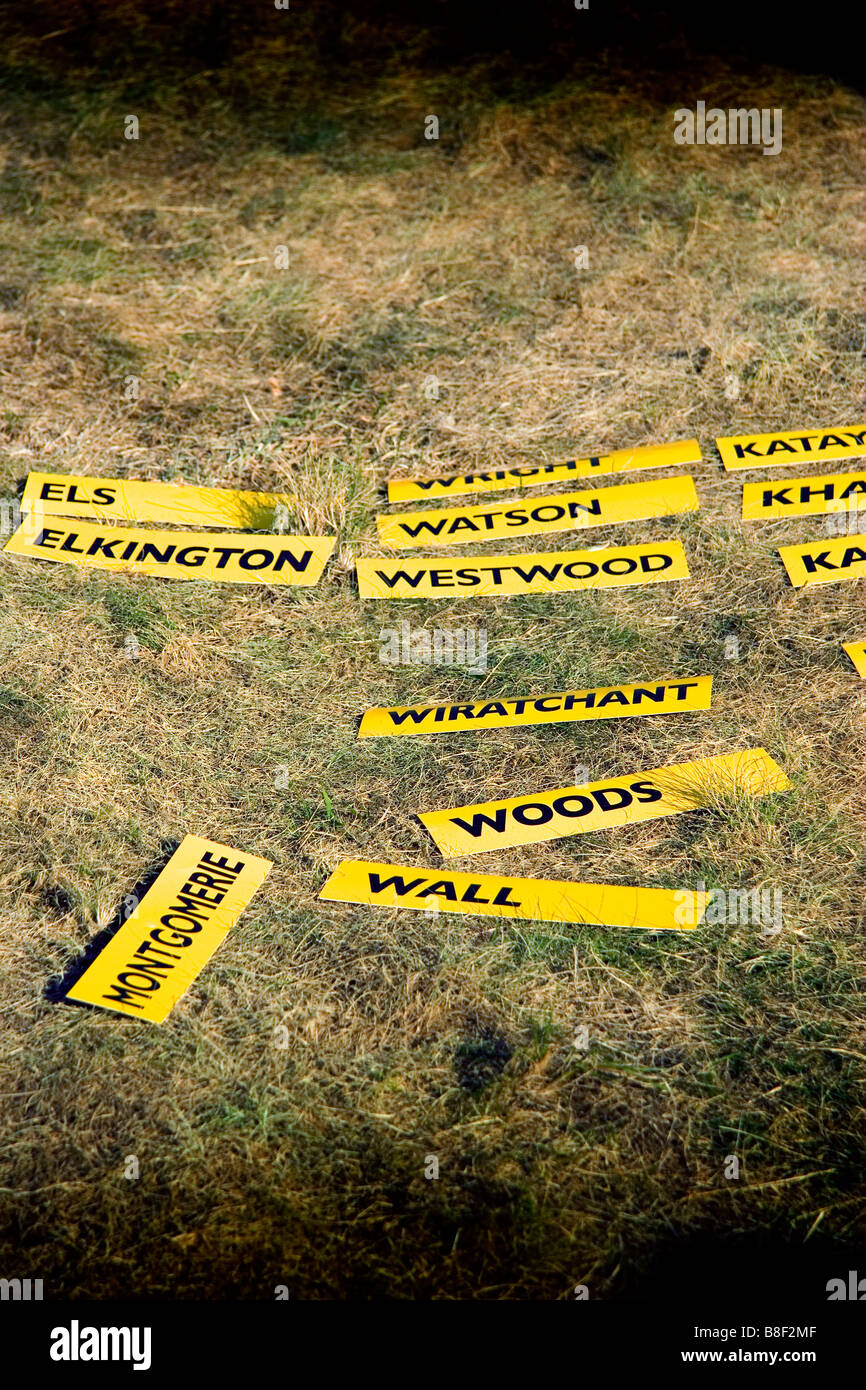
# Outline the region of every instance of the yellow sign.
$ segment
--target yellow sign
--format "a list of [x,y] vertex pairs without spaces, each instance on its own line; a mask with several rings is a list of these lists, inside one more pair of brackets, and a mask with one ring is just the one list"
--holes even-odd
[[716,441],[725,469],[731,470],[780,465],[793,465],[803,462],[828,460],[866,455],[866,424],[855,427],[831,427],[827,429],[800,430],[719,438]]
[[161,1024],[218,947],[272,867],[272,862],[193,835],[188,834],[135,909],[68,993],[68,998]]
[[752,749],[668,766],[641,773],[499,801],[488,802],[420,814],[420,818],[443,855],[462,855],[536,842],[635,823],[711,805],[718,795],[737,790],[755,796],[786,789],[792,784],[764,749]]
[[711,700],[712,676],[640,685],[635,684],[567,691],[535,697],[506,698],[468,703],[389,708],[379,707],[368,709],[362,717],[357,737],[399,736],[602,719],[707,709]]
[[685,555],[680,541],[561,552],[476,556],[469,562],[464,558],[390,560],[378,557],[357,559],[357,572],[360,598],[427,598],[486,597],[500,594],[563,593],[589,588],[651,583],[690,577]]
[[332,537],[241,535],[234,533],[159,531],[97,525],[51,517],[51,527],[33,526],[26,516],[4,548],[5,553],[114,570],[121,570],[177,579],[205,579],[222,582],[312,586],[317,583],[336,540]]
[[105,518],[118,520],[261,529],[271,529],[277,505],[294,506],[294,499],[288,494],[274,494],[217,487],[206,487],[158,482],[98,478],[52,473],[30,472],[21,501],[22,510],[51,515],[73,516],[95,521]]
[[829,541],[822,541],[779,547],[779,553],[791,582],[794,587],[823,584],[866,577],[866,534],[856,534]]
[[621,886],[437,871],[366,861],[342,861],[323,886],[318,898],[325,900],[425,910],[432,908],[452,913],[657,930],[692,930],[702,918],[710,898],[709,892]]
[[866,511],[866,500],[860,500],[866,493],[866,472],[800,477],[789,482],[776,484],[763,482],[749,483],[743,486],[743,519],[808,515],[840,512],[844,515],[861,507]]
[[858,673],[862,677],[866,677],[866,641],[843,643],[843,650],[848,654]]
[[376,518],[380,542],[398,548],[438,545],[454,545],[477,541],[508,538],[514,533],[524,535],[557,532],[659,517],[697,510],[700,505],[692,478],[687,474],[670,478],[548,496],[530,501],[412,512]]
[[478,492],[506,490],[522,487],[533,487],[572,478],[591,477],[611,473],[687,465],[702,461],[700,445],[696,438],[665,445],[639,447],[581,459],[561,460],[544,465],[526,466],[440,478],[391,480],[388,484],[388,499],[390,503],[417,500],[441,496],[454,496]]

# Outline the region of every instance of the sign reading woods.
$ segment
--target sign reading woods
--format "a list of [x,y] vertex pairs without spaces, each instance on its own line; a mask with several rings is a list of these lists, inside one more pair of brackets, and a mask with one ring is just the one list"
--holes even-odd
[[469,854],[520,844],[528,844],[657,818],[711,805],[719,795],[740,793],[755,796],[788,789],[792,784],[764,749],[752,749],[654,769],[650,771],[503,800],[423,813],[419,817],[444,855]]
[[469,564],[462,558],[388,560],[377,556],[356,561],[360,598],[454,598],[456,590],[484,597],[505,594],[570,592],[595,587],[610,587],[686,578],[690,576],[681,542],[674,542],[562,552],[477,556]]
[[533,697],[503,697],[497,700],[457,704],[430,705],[390,708],[375,707],[367,710],[362,717],[357,737],[404,736],[416,734],[471,731],[489,728],[615,718],[709,708],[713,677],[704,677],[642,685],[626,685],[567,691]]
[[440,478],[391,480],[388,484],[388,499],[391,503],[466,494],[487,491],[501,491],[524,487],[535,487],[562,480],[607,474],[685,465],[702,461],[700,445],[696,438],[667,445],[640,447],[582,459],[561,460],[542,465],[530,465]]
[[534,534],[562,531],[672,515],[697,510],[700,505],[692,478],[687,474],[671,478],[547,496],[527,503],[512,503],[411,512],[376,518],[380,541],[398,548],[455,544],[510,537],[513,533]]
[[711,898],[709,892],[635,887],[437,871],[376,862],[342,861],[321,889],[319,899],[425,910],[435,909],[452,913],[661,930],[692,930],[701,919]]
[[204,579],[220,582],[310,586],[317,583],[335,543],[334,537],[240,535],[209,532],[151,531],[136,528],[95,526],[82,522],[67,522],[59,517],[48,527],[34,528],[26,518],[3,549],[10,554],[177,579]]
[[212,956],[272,867],[272,862],[199,837],[187,835],[137,907],[68,993],[68,998],[160,1024]]

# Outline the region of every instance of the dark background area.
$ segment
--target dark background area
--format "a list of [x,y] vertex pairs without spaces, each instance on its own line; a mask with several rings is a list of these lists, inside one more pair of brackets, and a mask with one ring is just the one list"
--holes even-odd
[[503,83],[548,84],[562,78],[577,61],[592,59],[616,67],[631,66],[637,80],[643,71],[698,76],[702,56],[722,57],[733,64],[786,66],[862,86],[862,66],[856,42],[857,11],[836,1],[806,10],[774,0],[766,4],[737,0],[706,4],[674,0],[658,5],[617,0],[591,0],[588,10],[576,11],[572,0],[535,0],[530,4],[467,3],[461,0],[359,0],[345,5],[331,0],[292,0],[289,11],[276,11],[272,0],[199,0],[194,4],[155,0],[142,5],[124,0],[44,0],[40,3],[13,0],[0,6],[0,32],[16,45],[18,78],[26,82],[28,62],[93,69],[96,80],[120,81],[134,88],[170,68],[191,72],[228,68],[239,55],[264,39],[283,48],[287,57],[333,70],[337,81],[360,62],[371,72],[395,62],[422,68],[472,63],[473,58],[498,54]]

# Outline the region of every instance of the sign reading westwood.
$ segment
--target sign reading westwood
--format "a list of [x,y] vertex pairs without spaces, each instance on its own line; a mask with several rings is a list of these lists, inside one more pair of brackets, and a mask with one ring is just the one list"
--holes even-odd
[[357,737],[405,736],[417,734],[468,731],[492,728],[614,718],[705,709],[710,707],[712,675],[676,681],[566,691],[534,697],[503,697],[497,700],[454,704],[369,708],[362,717]]
[[755,796],[790,788],[791,782],[764,749],[758,748],[667,766],[644,772],[520,797],[423,813],[419,817],[443,855],[462,855],[559,838],[594,830],[621,826],[712,805],[718,796],[737,792]]
[[164,531],[95,525],[52,518],[50,527],[37,528],[26,517],[4,547],[3,553],[176,579],[204,579],[221,582],[311,586],[317,583],[335,543],[335,537],[241,535],[236,533]]
[[696,438],[665,445],[639,447],[581,459],[559,460],[548,464],[519,466],[507,469],[428,479],[396,479],[388,482],[388,501],[392,503],[489,491],[501,491],[524,487],[534,487],[553,482],[607,474],[685,465],[701,462],[702,457],[699,443]]
[[134,911],[67,994],[69,998],[160,1024],[209,960],[271,869],[272,862],[196,836],[187,835]]
[[383,557],[359,558],[356,563],[360,598],[453,598],[460,589],[473,598],[506,594],[571,592],[589,588],[621,586],[689,578],[689,571],[681,542],[672,542],[560,552],[474,556],[470,562],[464,558],[444,557],[434,560],[410,559],[390,560]]
[[274,494],[219,487],[203,487],[154,481],[121,480],[31,471],[20,502],[23,511],[35,511],[45,515],[63,515],[98,521],[103,518],[124,521],[138,521],[192,525],[213,525],[251,529],[271,529],[278,504],[294,507],[294,500],[289,494]]
[[508,538],[513,534],[528,535],[563,531],[673,515],[697,510],[700,505],[693,480],[688,474],[670,478],[547,496],[524,503],[513,502],[403,513],[376,518],[380,542],[398,548],[462,544],[473,541]]
[[342,861],[321,889],[319,899],[422,910],[433,908],[452,913],[657,930],[692,930],[701,919],[711,898],[709,892],[636,887],[437,871],[376,862]]

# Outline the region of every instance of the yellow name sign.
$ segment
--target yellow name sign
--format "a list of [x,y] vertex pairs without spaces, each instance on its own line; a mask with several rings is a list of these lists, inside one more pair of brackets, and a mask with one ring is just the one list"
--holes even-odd
[[436,871],[375,862],[342,861],[318,894],[322,900],[426,910],[433,908],[450,913],[659,930],[692,930],[702,918],[710,898],[710,893],[575,882]]
[[376,518],[380,541],[396,548],[462,544],[473,541],[507,538],[516,533],[527,535],[578,529],[671,515],[697,510],[700,505],[693,480],[688,474],[674,477],[605,488],[551,495],[525,503],[508,503],[413,512]]
[[700,462],[702,457],[699,443],[695,438],[670,444],[619,450],[606,455],[558,461],[543,465],[518,467],[439,478],[390,480],[388,484],[388,500],[393,503],[442,496],[455,496],[478,492],[506,490],[522,487],[533,487],[570,478],[592,477],[606,474],[685,465]]
[[562,593],[591,588],[642,584],[690,577],[681,542],[675,542],[571,551],[473,557],[470,563],[461,558],[388,560],[377,556],[356,561],[360,598],[453,598],[462,596],[485,597],[501,594]]
[[862,677],[866,677],[866,641],[843,643],[843,650],[848,654],[858,673]]
[[710,708],[712,676],[696,678],[642,685],[635,684],[567,691],[535,697],[507,698],[463,704],[427,705],[394,708],[376,707],[364,712],[357,737],[404,736],[427,733],[442,733],[491,728],[616,718]]
[[866,510],[866,501],[861,503],[860,498],[866,495],[866,471],[796,478],[790,482],[777,484],[763,482],[744,484],[742,519],[808,515],[840,512],[844,514],[862,507]]
[[289,495],[158,482],[110,479],[32,471],[28,477],[21,501],[22,509],[48,515],[74,516],[97,521],[103,518],[119,520],[222,526],[252,529],[271,529],[277,505],[294,506],[294,499]]
[[832,427],[828,429],[799,430],[718,438],[716,442],[725,469],[732,470],[794,464],[866,455],[866,424],[853,427]]
[[161,1024],[216,950],[272,867],[272,862],[196,836],[187,836],[124,924],[68,992],[68,998]]
[[51,526],[33,525],[27,516],[4,548],[4,553],[82,565],[109,570],[123,570],[173,579],[205,579],[222,582],[312,586],[317,583],[336,540],[332,537],[240,535],[231,533],[164,531],[94,525],[51,518]]
[[825,542],[821,541],[780,547],[779,553],[793,587],[823,584],[866,577],[866,534],[857,534]]
[[419,817],[444,855],[466,855],[515,845],[533,843],[662,817],[711,805],[718,795],[738,790],[755,796],[786,789],[792,784],[764,749],[752,749],[649,770],[641,773],[520,797],[424,813]]

